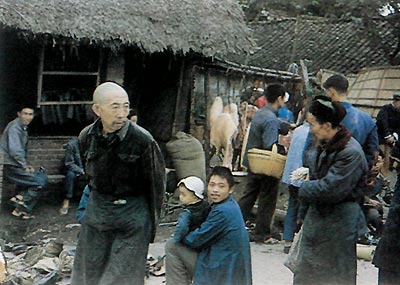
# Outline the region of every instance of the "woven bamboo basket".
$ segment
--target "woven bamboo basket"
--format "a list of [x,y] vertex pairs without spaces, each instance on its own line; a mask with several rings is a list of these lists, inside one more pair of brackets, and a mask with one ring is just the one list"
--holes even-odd
[[286,156],[279,154],[276,144],[274,144],[271,151],[267,150],[259,149],[255,148],[249,149],[247,154],[250,171],[257,174],[262,174],[274,177],[280,179],[283,173],[286,160]]

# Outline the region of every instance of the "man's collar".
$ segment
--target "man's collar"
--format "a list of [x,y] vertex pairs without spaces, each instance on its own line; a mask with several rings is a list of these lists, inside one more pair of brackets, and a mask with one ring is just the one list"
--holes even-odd
[[131,121],[130,120],[126,120],[124,125],[117,133],[117,134],[119,137],[121,141],[125,138],[129,128],[129,126],[131,123]]
[[29,130],[28,129],[28,126],[27,125],[23,125],[21,120],[18,116],[17,121],[18,119],[18,125],[25,131]]
[[273,112],[273,113],[277,114],[278,110],[274,109],[270,104],[266,104],[263,108],[267,109]]

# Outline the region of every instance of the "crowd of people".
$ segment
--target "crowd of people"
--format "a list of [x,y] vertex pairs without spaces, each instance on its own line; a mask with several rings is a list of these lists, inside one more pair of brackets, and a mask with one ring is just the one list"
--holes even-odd
[[[184,208],[181,213],[172,239],[166,243],[166,284],[252,284],[250,242],[263,243],[274,235],[272,223],[281,182],[289,188],[289,203],[284,225],[285,252],[290,253],[295,233],[301,229],[293,280],[293,284],[355,284],[357,271],[356,254],[356,243],[369,232],[368,223],[373,227],[375,237],[379,242],[373,263],[379,268],[379,284],[400,284],[400,268],[397,261],[400,255],[399,237],[400,232],[399,211],[400,180],[397,181],[386,223],[382,220],[382,201],[378,198],[388,170],[400,171],[396,165],[387,166],[383,161],[400,161],[398,136],[400,125],[400,94],[394,94],[392,103],[384,106],[379,113],[376,124],[369,115],[353,106],[347,101],[348,81],[343,75],[333,75],[322,84],[326,95],[314,97],[304,109],[305,120],[296,124],[285,106],[289,96],[285,87],[278,83],[269,84],[254,103],[258,109],[252,116],[242,162],[248,173],[246,189],[237,202],[233,197],[234,179],[231,169],[221,166],[213,167],[206,181],[194,176],[185,177],[178,182],[179,198]],[[154,239],[166,186],[165,163],[161,150],[152,135],[136,123],[136,113],[130,113],[129,96],[123,87],[113,82],[104,82],[94,90],[92,108],[98,119],[66,144],[64,200],[59,214],[67,214],[77,177],[84,176],[86,184],[77,218],[82,224],[78,239],[72,274],[72,285],[121,284],[144,284],[146,259],[149,245]],[[17,191],[10,201],[16,206],[11,215],[24,219],[33,219],[32,211],[47,183],[46,171],[34,169],[27,161],[28,126],[34,117],[34,107],[22,106],[16,119],[9,123],[2,136],[0,145],[4,153],[4,178],[16,185]],[[278,151],[287,156],[282,178],[253,172],[247,154],[250,149],[271,150],[274,145],[278,145]],[[254,231],[249,232],[246,223],[257,200],[258,204]],[[291,145],[279,146],[279,138],[291,132]],[[300,177],[293,174],[300,170],[308,170]],[[279,117],[290,121],[289,128]]]

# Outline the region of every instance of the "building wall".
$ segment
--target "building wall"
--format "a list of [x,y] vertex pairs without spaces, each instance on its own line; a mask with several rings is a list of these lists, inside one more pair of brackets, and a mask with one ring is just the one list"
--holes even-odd
[[25,41],[17,37],[16,34],[9,31],[6,32],[0,29],[0,103],[0,134],[8,122],[15,118],[18,108],[21,103],[32,105],[36,105],[37,97],[37,74],[38,56],[39,48],[37,44],[33,43],[29,44]]
[[123,85],[124,81],[124,77],[125,59],[123,54],[121,53],[109,53],[107,58],[106,73],[105,71],[106,75],[105,81],[113,81],[121,85]]
[[164,144],[170,140],[172,135],[176,112],[185,112],[185,109],[177,109],[177,97],[187,95],[180,93],[180,79],[182,67],[182,58],[173,55],[167,52],[148,55],[143,53],[139,50],[130,48],[126,50],[124,84],[130,97],[131,106],[137,109],[138,115],[138,124],[148,130],[160,145],[164,152]]

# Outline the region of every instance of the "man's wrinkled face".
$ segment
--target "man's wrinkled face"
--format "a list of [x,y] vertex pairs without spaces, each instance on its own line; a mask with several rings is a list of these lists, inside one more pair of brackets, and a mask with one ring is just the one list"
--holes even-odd
[[128,96],[124,93],[116,91],[111,91],[110,93],[106,94],[101,102],[94,104],[93,109],[100,118],[102,123],[104,132],[107,133],[112,133],[122,128],[127,120],[127,116],[130,110],[130,105]]
[[18,116],[22,124],[22,125],[27,126],[31,123],[34,117],[34,110],[30,108],[23,108],[19,113],[18,111]]

